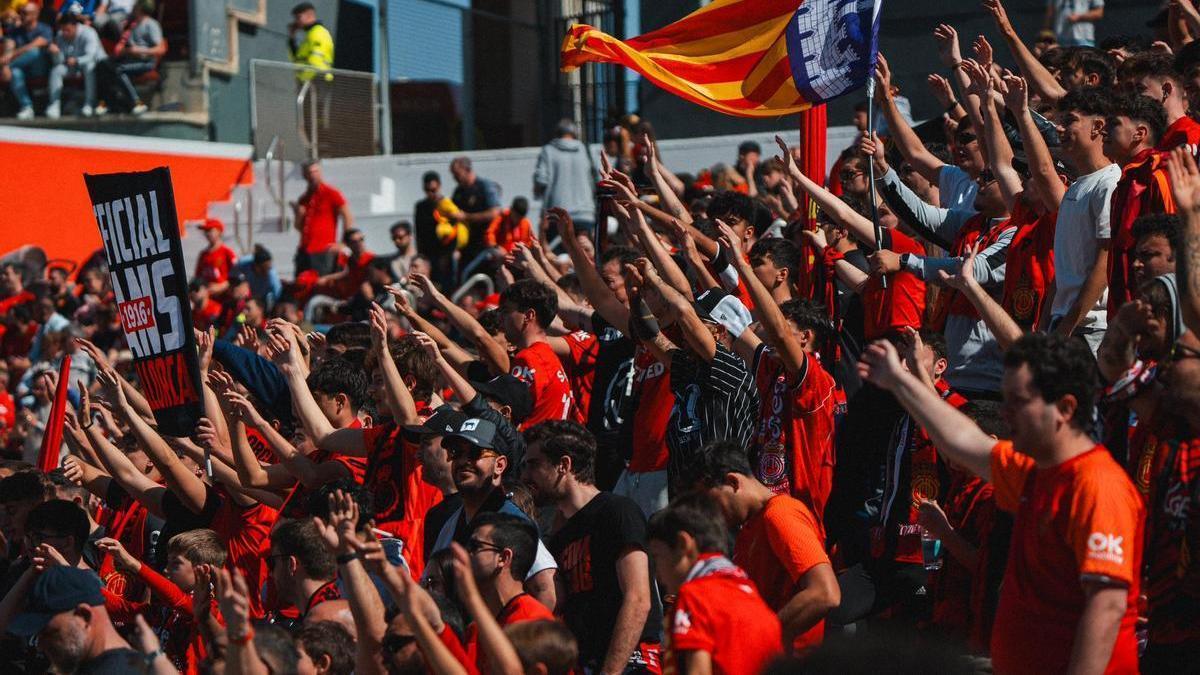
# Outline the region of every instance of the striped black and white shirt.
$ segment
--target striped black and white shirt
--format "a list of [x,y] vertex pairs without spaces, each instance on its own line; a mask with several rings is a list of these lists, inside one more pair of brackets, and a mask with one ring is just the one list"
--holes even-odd
[[668,475],[671,485],[681,468],[694,459],[701,448],[709,442],[720,440],[732,441],[748,448],[756,426],[761,401],[752,374],[741,357],[718,343],[713,359],[706,361],[689,350],[677,349],[670,353],[670,388],[676,398],[667,427],[666,440],[669,452]]

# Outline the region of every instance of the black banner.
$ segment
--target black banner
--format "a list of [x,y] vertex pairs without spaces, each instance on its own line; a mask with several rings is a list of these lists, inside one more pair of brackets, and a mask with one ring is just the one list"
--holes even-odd
[[199,369],[177,217],[169,169],[163,167],[144,172],[84,176],[106,253],[119,314],[132,354],[141,390],[153,409],[160,433],[172,436],[190,436],[203,413]]

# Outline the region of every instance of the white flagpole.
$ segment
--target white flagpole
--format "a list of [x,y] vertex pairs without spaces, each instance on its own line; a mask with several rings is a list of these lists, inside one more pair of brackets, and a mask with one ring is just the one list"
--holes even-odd
[[[872,224],[877,252],[883,249],[882,234],[878,219],[875,188],[875,174],[873,157],[867,157],[869,183],[868,194]],[[873,71],[866,82],[867,102],[868,126],[867,133],[869,138],[874,140],[875,127],[874,112],[874,97],[876,84]],[[882,288],[887,288],[887,277],[883,274],[880,279]]]

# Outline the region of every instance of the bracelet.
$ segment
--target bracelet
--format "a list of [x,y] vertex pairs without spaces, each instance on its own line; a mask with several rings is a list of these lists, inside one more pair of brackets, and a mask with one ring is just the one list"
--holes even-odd
[[230,643],[240,646],[244,646],[253,640],[255,634],[252,626],[248,626],[245,634],[240,637],[229,636]]
[[344,565],[354,560],[362,558],[361,553],[355,552],[350,553],[343,554],[336,556],[336,561],[338,565]]
[[148,667],[159,657],[165,656],[165,653],[163,649],[160,645],[155,651],[147,653],[143,656]]
[[94,426],[94,421],[86,424],[81,424],[80,427],[83,431],[89,429],[93,426]]

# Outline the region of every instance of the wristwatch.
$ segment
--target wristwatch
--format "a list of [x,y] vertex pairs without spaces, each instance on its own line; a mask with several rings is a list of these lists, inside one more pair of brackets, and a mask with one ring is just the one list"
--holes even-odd
[[902,269],[909,269],[909,264],[912,257],[912,253],[904,253],[899,256],[900,265]]

